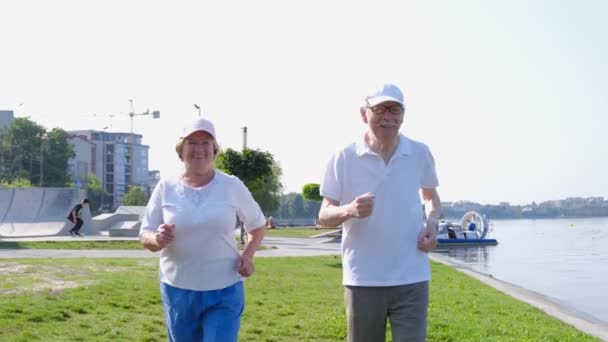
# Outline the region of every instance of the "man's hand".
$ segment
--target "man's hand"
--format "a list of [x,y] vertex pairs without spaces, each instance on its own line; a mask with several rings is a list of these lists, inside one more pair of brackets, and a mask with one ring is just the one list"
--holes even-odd
[[252,275],[254,271],[254,266],[253,259],[250,257],[245,255],[241,255],[239,259],[238,270],[239,274],[244,277],[248,277]]
[[154,235],[156,242],[161,249],[165,247],[172,242],[174,238],[174,234],[175,226],[174,224],[161,224],[157,229]]
[[359,196],[354,199],[350,204],[348,209],[349,215],[352,217],[363,218],[367,217],[371,215],[373,211],[374,203],[375,196],[371,193],[366,193]]
[[436,233],[437,221],[433,219],[434,220],[427,220],[424,227],[421,231],[418,236],[417,245],[419,249],[425,252],[430,252],[437,247],[437,240]]

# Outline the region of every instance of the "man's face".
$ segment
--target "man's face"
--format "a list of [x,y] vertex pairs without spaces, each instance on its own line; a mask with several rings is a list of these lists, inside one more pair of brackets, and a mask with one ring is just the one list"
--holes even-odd
[[404,116],[404,108],[399,102],[387,101],[374,106],[362,109],[362,118],[376,138],[381,140],[396,137],[403,122]]

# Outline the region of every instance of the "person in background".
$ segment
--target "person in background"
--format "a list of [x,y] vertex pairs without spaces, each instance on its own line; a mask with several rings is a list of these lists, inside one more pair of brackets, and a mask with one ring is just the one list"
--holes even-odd
[[82,237],[82,236],[79,232],[83,224],[82,215],[82,209],[89,205],[89,201],[86,197],[82,202],[75,205],[70,212],[67,218],[69,220],[75,225],[68,231],[71,236],[75,236],[74,235]]
[[[360,139],[334,154],[328,163],[320,191],[323,198],[319,218],[322,225],[332,227],[342,225],[343,232],[341,244],[348,341],[365,342],[385,341],[387,318],[390,322],[393,341],[425,341],[429,292],[430,267],[427,253],[437,247],[436,228],[440,212],[440,200],[436,188],[438,184],[433,157],[428,147],[399,133],[404,118],[405,102],[401,90],[393,84],[385,84],[368,95],[360,110],[360,118],[366,126],[366,131]],[[426,217],[423,213],[420,195],[423,199]]]
[[[160,290],[168,333],[170,341],[237,341],[241,317],[244,307],[244,289],[242,280],[254,273],[254,255],[264,236],[265,218],[259,206],[241,180],[215,169],[212,164],[219,152],[215,128],[210,121],[200,118],[185,127],[176,147],[176,152],[184,167],[183,173],[175,179],[163,179],[156,186],[147,205],[140,230],[140,239],[149,251],[160,251]],[[242,221],[250,237],[242,253],[238,249],[234,234],[235,217]]]

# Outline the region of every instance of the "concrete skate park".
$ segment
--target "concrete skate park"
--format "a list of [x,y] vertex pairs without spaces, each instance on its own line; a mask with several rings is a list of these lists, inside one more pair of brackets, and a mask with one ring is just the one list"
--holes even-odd
[[[69,236],[68,230],[74,225],[66,217],[74,205],[82,201],[86,195],[85,190],[69,188],[0,188],[0,238],[27,238],[61,236]],[[83,209],[82,215],[84,223],[80,232],[86,235],[97,235],[115,237],[138,237],[140,216],[143,212],[143,207],[119,207],[115,213],[108,213],[92,217],[89,208]]]

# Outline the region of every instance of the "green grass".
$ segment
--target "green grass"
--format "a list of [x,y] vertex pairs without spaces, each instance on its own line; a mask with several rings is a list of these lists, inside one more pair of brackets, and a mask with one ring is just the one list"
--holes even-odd
[[[103,240],[99,241],[83,240],[77,240],[75,241],[21,241],[17,242],[13,241],[8,241],[0,242],[0,249],[43,249],[66,250],[76,250],[80,249],[95,250],[144,250],[142,243],[138,240]],[[273,248],[265,245],[260,245],[257,250],[263,250]],[[237,246],[241,247],[240,244]]]
[[[166,341],[166,336],[157,280],[157,259],[22,259],[18,260],[0,260],[0,341]],[[246,304],[239,341],[343,341],[346,333],[341,280],[340,258],[336,256],[298,258],[256,258],[256,274],[246,281]],[[598,341],[526,304],[517,301],[473,279],[442,264],[433,263],[428,341]]]
[[98,249],[119,250],[130,249],[128,250],[137,249],[144,249],[142,243],[138,240],[108,240],[102,241],[80,240],[74,241],[20,241],[0,242],[0,249],[70,249],[68,250],[77,249]]
[[310,237],[319,234],[332,231],[336,229],[322,228],[305,227],[301,228],[290,228],[270,229],[266,229],[265,234],[266,236],[279,237]]

